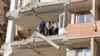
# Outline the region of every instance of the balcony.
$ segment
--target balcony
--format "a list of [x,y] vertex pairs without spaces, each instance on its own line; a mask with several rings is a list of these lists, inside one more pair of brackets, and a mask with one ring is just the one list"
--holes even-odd
[[47,0],[49,1],[44,0],[40,0],[40,2],[38,2],[38,6],[44,6],[49,5],[62,4],[70,4],[70,0]]
[[86,0],[71,0],[72,4],[74,2],[81,2]]
[[39,8],[44,7],[54,5],[61,5],[65,4],[69,5],[70,4],[70,0],[21,0],[23,1],[19,1],[19,3],[17,7],[20,8],[20,12],[23,12],[28,11],[33,9],[31,8],[37,8],[41,7]]
[[97,31],[96,32],[94,31],[93,22],[89,23],[83,23],[73,24],[69,24],[67,28],[68,28],[68,35],[69,39],[72,39],[83,38],[96,37],[100,36],[100,21],[97,21],[96,23],[97,27]]

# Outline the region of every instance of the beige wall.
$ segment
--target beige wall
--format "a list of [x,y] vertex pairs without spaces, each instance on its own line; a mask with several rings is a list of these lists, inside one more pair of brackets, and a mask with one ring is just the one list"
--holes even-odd
[[[74,41],[69,40],[69,42],[72,44],[68,44],[67,47],[70,48],[83,48],[90,47],[89,43],[90,45],[90,41],[83,40],[77,39],[76,41],[72,40]],[[80,42],[77,42],[78,41]],[[82,41],[84,42],[81,42]]]
[[99,10],[98,13],[99,11],[98,16],[98,20],[100,20],[100,8],[99,6]]
[[[84,42],[76,42],[76,43],[75,42],[71,42],[71,40],[69,40],[71,42],[72,43],[67,45],[67,48],[69,48],[69,49],[67,49],[67,56],[76,56],[77,55],[77,51],[79,48],[90,48],[90,41],[84,41]],[[79,40],[79,39],[78,39]],[[80,40],[81,41],[81,40]],[[71,48],[71,49],[70,49]],[[72,49],[73,48],[73,49]]]
[[0,3],[0,24],[3,24],[4,18],[4,6],[6,6],[1,0]]
[[[27,45],[21,46],[20,48],[19,47],[15,47],[13,48],[13,55],[12,56],[66,56],[66,46],[65,45],[63,45],[63,43],[61,41],[56,41],[56,43],[58,43],[61,46],[62,49],[61,50],[58,50],[53,47],[45,42],[38,42],[38,43],[34,43],[30,45],[33,47],[33,49],[29,49]],[[39,52],[41,52],[39,53]],[[41,53],[43,53],[41,54]],[[43,54],[43,55],[42,55]]]
[[77,54],[76,50],[67,50],[67,56],[76,56],[76,52]]
[[[40,19],[35,16],[33,15],[35,14],[26,13],[22,15],[20,15],[20,18],[15,20],[16,25],[17,24],[25,30],[31,29],[32,31],[36,29],[39,25],[41,21],[41,19]],[[49,21],[56,21],[57,22],[59,18],[59,14],[62,12],[53,12],[51,13],[39,14],[39,16],[41,16],[46,22]],[[32,13],[33,13],[33,12],[32,11]],[[28,16],[28,14],[29,14],[29,15]]]

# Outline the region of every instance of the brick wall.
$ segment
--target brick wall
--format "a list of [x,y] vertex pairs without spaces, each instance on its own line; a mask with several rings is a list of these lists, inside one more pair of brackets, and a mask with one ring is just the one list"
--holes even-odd
[[85,23],[73,24],[69,24],[67,28],[68,28],[68,35],[69,39],[83,38],[85,37],[96,36],[100,35],[100,21],[98,21],[97,24],[97,32],[94,31],[93,23]]
[[71,2],[77,2],[84,1],[86,0],[71,0]]

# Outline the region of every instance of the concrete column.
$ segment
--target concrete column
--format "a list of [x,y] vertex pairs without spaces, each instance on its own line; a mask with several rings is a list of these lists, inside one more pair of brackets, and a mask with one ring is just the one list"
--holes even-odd
[[90,44],[92,45],[90,45],[91,51],[91,56],[94,56],[94,38],[91,38]]
[[64,4],[64,8],[65,18],[65,27],[66,27],[68,23],[68,18],[69,20],[68,15],[68,9],[66,4]]
[[17,9],[20,9],[21,5],[21,0],[18,0],[18,4]]
[[15,26],[15,36],[18,36],[18,27],[16,23]]
[[71,24],[75,24],[75,13],[72,13],[71,16]]
[[20,7],[24,8],[26,4],[26,0],[22,0],[22,6]]
[[[11,43],[14,39],[15,33],[15,25],[13,19],[15,19],[15,16],[13,16],[14,12],[17,8],[16,9],[18,2],[17,4],[18,0],[10,0],[10,8],[8,14],[9,19],[8,20],[7,30],[5,44],[3,56],[11,56],[12,52],[12,48]],[[15,14],[17,17],[16,13]],[[7,15],[6,14],[6,16],[7,16]]]
[[6,36],[5,44],[3,56],[11,56],[12,52],[11,42],[14,40],[14,34],[15,36],[14,32],[15,34],[14,28],[15,30],[15,25],[13,20],[8,20],[8,24]]
[[70,0],[66,0],[64,6],[65,19],[65,28],[67,25],[68,24],[72,23],[71,22],[71,16],[68,6],[70,5],[71,1]]
[[22,4],[21,3],[21,0],[18,0],[18,5]]
[[75,15],[75,23],[78,23],[78,15]]
[[76,50],[71,50],[68,48],[66,48],[66,56],[76,56],[77,53]]
[[95,0],[92,0],[92,13],[94,20],[95,18],[95,8],[96,8],[95,4]]
[[13,41],[14,37],[14,33],[15,25],[13,21],[14,20],[8,20],[8,24],[6,36],[6,39],[5,43],[8,43]]
[[99,10],[98,1],[99,0],[92,0],[92,14],[94,19],[97,20],[98,18],[99,11],[98,13]]
[[97,31],[96,19],[96,0],[92,0],[92,12],[91,10],[92,13],[93,25],[95,31]]
[[8,7],[4,7],[4,25],[7,25],[8,21],[8,17],[7,19],[6,14],[8,11],[9,10]]
[[90,41],[91,46],[90,44],[91,52],[91,56],[97,56],[97,44],[94,39],[95,38],[91,38],[91,43]]
[[16,9],[17,5],[17,0],[10,0],[10,12],[12,12]]

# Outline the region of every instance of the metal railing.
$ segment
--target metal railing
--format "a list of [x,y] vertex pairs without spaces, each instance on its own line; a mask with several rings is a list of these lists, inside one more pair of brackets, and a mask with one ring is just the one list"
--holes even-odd
[[50,5],[59,4],[70,4],[70,0],[53,0],[49,1],[43,0],[18,0],[18,4],[17,8],[19,8],[22,12],[25,11],[31,10],[33,8],[37,8],[38,7]]

